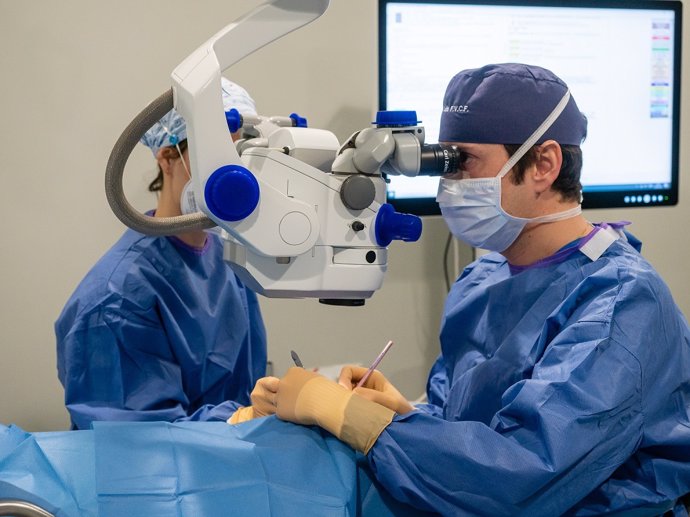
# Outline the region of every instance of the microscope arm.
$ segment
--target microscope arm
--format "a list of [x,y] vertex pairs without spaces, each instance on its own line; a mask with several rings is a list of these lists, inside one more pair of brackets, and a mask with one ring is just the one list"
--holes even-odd
[[[195,196],[199,209],[239,241],[266,256],[294,256],[305,252],[313,246],[318,235],[318,221],[314,207],[296,199],[287,197],[244,166],[235,146],[229,137],[222,101],[220,75],[222,71],[267,44],[309,23],[323,14],[328,6],[328,0],[274,0],[260,6],[214,35],[173,70],[172,77],[175,107],[186,120],[189,145],[189,154],[195,192],[205,194]],[[292,223],[299,224],[306,237],[296,244],[273,238],[282,220],[290,213],[301,214],[292,218]]]

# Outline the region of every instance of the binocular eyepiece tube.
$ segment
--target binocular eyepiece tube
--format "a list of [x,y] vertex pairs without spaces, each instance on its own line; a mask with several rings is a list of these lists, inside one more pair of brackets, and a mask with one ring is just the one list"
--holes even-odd
[[441,144],[422,144],[421,151],[419,175],[439,176],[453,173],[457,171],[462,162],[462,152],[453,145]]

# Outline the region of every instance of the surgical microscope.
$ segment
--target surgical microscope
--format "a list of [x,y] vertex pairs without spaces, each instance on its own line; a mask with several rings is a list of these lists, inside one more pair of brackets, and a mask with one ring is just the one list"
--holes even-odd
[[[222,108],[221,72],[263,46],[321,16],[328,7],[329,0],[274,0],[264,3],[218,32],[177,66],[171,74],[172,88],[152,102],[134,118],[115,144],[106,168],[106,194],[112,210],[124,224],[144,234],[165,235],[218,226],[222,231],[225,261],[248,287],[265,296],[289,298],[308,297],[336,305],[358,306],[381,287],[387,267],[387,246],[394,240],[417,241],[422,231],[421,219],[413,215],[397,213],[386,201],[386,175],[442,174],[455,170],[460,155],[454,147],[424,144],[424,128],[418,125],[415,111],[379,112],[374,126],[354,133],[342,146],[330,131],[308,127],[305,119],[294,113],[289,116],[256,116]],[[193,194],[198,213],[157,219],[137,212],[125,198],[122,181],[126,161],[142,135],[173,107],[186,119]],[[229,133],[242,129],[244,138],[233,144]]]

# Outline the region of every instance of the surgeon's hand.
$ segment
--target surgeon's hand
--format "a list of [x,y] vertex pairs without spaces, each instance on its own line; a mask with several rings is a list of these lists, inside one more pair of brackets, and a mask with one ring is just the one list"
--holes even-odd
[[366,454],[376,441],[383,430],[392,420],[394,412],[387,408],[358,396],[352,391],[316,373],[292,367],[279,382],[277,397],[277,416],[281,419],[304,425],[317,425],[330,432],[354,448]]
[[380,371],[374,370],[368,378],[363,386],[359,388],[354,388],[360,379],[366,374],[368,368],[350,365],[344,367],[341,371],[338,382],[339,384],[347,389],[352,390],[358,395],[366,399],[384,406],[393,411],[399,414],[405,414],[415,409],[407,400],[386,378]]
[[276,377],[265,377],[258,380],[250,396],[252,405],[246,407],[242,407],[235,411],[227,421],[231,424],[236,424],[257,418],[270,415],[275,413],[275,404],[278,385],[280,380]]

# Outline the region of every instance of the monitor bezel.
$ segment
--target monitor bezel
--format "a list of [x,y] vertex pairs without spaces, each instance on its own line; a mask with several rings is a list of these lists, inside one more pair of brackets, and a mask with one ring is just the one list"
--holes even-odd
[[[620,189],[609,191],[584,191],[582,207],[586,209],[613,208],[626,208],[652,206],[672,206],[678,204],[680,133],[681,51],[682,45],[682,2],[678,0],[500,0],[490,0],[482,2],[475,0],[379,0],[378,22],[379,80],[379,110],[386,110],[387,66],[386,9],[389,4],[397,3],[418,4],[503,6],[556,7],[608,9],[649,10],[672,10],[674,14],[674,74],[672,128],[671,187],[667,189],[654,189],[654,194],[664,196],[664,201],[651,204],[642,197],[640,201],[635,200],[626,202],[625,195],[633,192]],[[389,202],[399,211],[421,215],[440,215],[440,210],[433,196],[420,198],[389,198]],[[617,150],[614,152],[629,152],[629,150]]]

